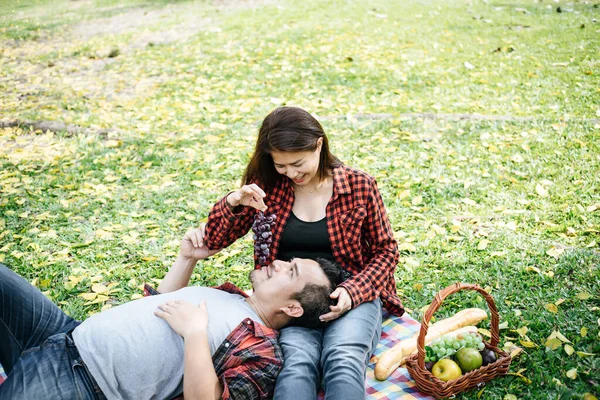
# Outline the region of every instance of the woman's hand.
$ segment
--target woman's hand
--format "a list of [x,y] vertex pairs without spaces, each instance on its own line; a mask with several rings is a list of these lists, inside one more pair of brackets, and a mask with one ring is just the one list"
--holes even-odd
[[187,231],[182,239],[180,249],[180,253],[184,258],[196,260],[204,259],[219,252],[221,250],[209,250],[204,243],[205,231],[206,224],[202,223],[199,228],[195,228]]
[[249,185],[244,185],[238,190],[231,193],[227,196],[227,202],[232,208],[236,207],[240,205],[249,206],[254,208],[260,211],[266,211],[267,207],[262,199],[267,195],[258,185],[254,184]]
[[198,333],[206,333],[208,325],[208,314],[205,301],[196,306],[191,303],[183,300],[169,300],[166,304],[160,305],[158,310],[153,313],[167,322],[174,331],[185,339],[185,338]]
[[350,295],[347,290],[343,287],[339,287],[329,296],[333,299],[338,299],[337,304],[333,306],[330,306],[331,312],[320,316],[320,320],[324,322],[329,322],[338,318],[343,314],[351,309],[352,305],[352,300]]

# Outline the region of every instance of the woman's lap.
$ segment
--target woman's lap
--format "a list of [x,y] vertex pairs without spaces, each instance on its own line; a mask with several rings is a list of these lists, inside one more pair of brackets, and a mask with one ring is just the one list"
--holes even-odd
[[274,399],[285,399],[289,398],[315,400],[322,376],[327,399],[365,399],[364,384],[365,372],[369,358],[378,342],[381,330],[381,301],[377,300],[362,304],[331,323],[325,329],[317,330],[295,327],[289,327],[281,330],[280,341],[284,355],[284,367],[278,378]]

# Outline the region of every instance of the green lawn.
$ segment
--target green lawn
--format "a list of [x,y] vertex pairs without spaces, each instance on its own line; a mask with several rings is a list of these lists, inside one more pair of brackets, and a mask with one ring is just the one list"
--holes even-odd
[[[494,296],[502,320],[501,345],[513,343],[523,349],[510,366],[513,375],[492,381],[481,393],[484,399],[590,399],[600,394],[600,71],[600,9],[597,2],[511,1],[279,1],[50,1],[1,2],[0,7],[0,120],[52,120],[91,129],[85,134],[34,132],[25,127],[0,129],[0,259],[29,279],[77,319],[140,295],[142,282],[159,282],[176,255],[183,232],[203,220],[214,202],[237,185],[254,144],[259,123],[272,108],[282,104],[301,106],[321,118],[335,153],[344,161],[377,177],[403,255],[397,269],[398,291],[417,320],[438,290],[457,281],[478,283]],[[252,256],[248,237],[203,263],[193,282],[212,285],[228,280],[246,287]],[[441,317],[472,305],[485,306],[476,295],[458,294],[449,299],[438,313]],[[567,342],[547,339],[557,330]],[[477,391],[458,397],[475,400]],[[106,127],[114,130],[108,134],[93,133]]]

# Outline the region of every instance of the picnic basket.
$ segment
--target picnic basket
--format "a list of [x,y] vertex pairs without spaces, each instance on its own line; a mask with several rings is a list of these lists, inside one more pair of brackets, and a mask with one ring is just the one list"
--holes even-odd
[[[510,355],[498,348],[499,338],[499,316],[492,296],[480,287],[473,284],[457,283],[449,286],[437,293],[433,301],[423,317],[417,343],[417,353],[408,358],[406,366],[411,376],[415,380],[417,388],[422,392],[433,396],[439,399],[452,396],[471,388],[482,386],[486,382],[496,377],[507,373],[511,360]],[[497,361],[466,373],[455,379],[445,382],[437,378],[425,368],[424,361],[425,354],[424,343],[430,320],[447,297],[461,290],[472,290],[480,293],[485,299],[491,314],[491,338],[489,342],[484,341],[485,347],[495,352]]]

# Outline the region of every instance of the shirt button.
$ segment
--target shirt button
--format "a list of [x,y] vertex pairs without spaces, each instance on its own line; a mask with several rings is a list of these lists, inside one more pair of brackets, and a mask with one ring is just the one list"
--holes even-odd
[[225,345],[225,346],[227,349],[230,345],[230,343],[226,342]]
[[251,324],[251,320],[247,320],[246,322],[247,324]]

